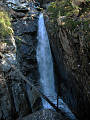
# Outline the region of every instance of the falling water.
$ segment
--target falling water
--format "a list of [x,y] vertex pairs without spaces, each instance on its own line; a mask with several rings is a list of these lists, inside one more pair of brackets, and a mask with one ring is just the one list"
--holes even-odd
[[[56,95],[57,95],[55,91],[54,80],[53,65],[51,52],[49,42],[47,33],[44,22],[43,14],[40,14],[38,24],[38,39],[37,54],[37,59],[39,68],[40,76],[40,80],[41,86],[43,90],[43,93],[55,104],[57,104]],[[72,120],[76,120],[75,116],[72,113],[65,103],[64,103],[62,99],[59,99],[59,108],[66,113],[67,116]],[[53,109],[43,98],[42,101],[44,109]]]
[[[44,94],[49,97],[52,102],[52,97],[53,99],[56,95],[54,84],[54,80],[53,67],[52,57],[51,54],[49,42],[47,33],[44,22],[43,15],[44,14],[40,14],[38,25],[38,41],[37,54],[38,66],[39,64],[40,79],[41,85],[43,89]],[[43,104],[44,108],[50,107],[48,103],[47,102],[43,100]]]

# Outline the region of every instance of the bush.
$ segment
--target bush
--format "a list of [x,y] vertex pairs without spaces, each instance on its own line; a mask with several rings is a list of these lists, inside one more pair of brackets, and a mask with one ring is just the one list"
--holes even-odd
[[[89,31],[90,30],[89,26],[90,22],[89,18],[87,17],[90,10],[90,2],[89,2],[90,0],[85,0],[85,2],[87,3],[83,4],[83,7],[81,6],[83,8],[79,9],[75,7],[73,7],[72,3],[74,0],[57,0],[56,2],[52,2],[48,8],[48,12],[50,15],[50,20],[56,23],[58,19],[60,23],[61,20],[62,20],[62,23],[64,23],[59,25],[62,25],[64,28],[64,26],[72,30],[74,30],[77,26],[81,26],[82,23],[84,28],[85,31]],[[77,1],[83,1],[81,0],[75,0]],[[63,16],[64,16],[63,18],[65,19],[61,19],[62,17]],[[83,22],[82,20],[83,17]]]
[[74,9],[71,4],[70,1],[71,0],[62,0],[60,1],[52,2],[48,9],[48,12],[51,13],[52,13],[52,18],[58,19],[57,18],[60,16],[58,15],[63,16],[67,16],[67,14],[72,13],[72,12]]
[[0,37],[5,37],[13,33],[13,31],[11,25],[10,19],[7,13],[3,11],[0,11]]

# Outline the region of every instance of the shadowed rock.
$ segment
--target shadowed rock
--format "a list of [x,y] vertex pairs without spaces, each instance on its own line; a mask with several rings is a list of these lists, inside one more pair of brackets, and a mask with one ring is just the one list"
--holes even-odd
[[28,116],[23,118],[22,120],[70,120],[66,118],[59,113],[56,112],[51,110],[41,110]]

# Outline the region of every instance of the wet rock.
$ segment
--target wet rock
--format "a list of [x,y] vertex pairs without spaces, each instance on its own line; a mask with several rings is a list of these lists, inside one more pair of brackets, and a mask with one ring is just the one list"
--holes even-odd
[[40,111],[39,111],[28,116],[22,119],[23,120],[30,120],[28,119],[33,120],[70,120],[66,118],[59,113],[56,112],[51,110],[42,110]]

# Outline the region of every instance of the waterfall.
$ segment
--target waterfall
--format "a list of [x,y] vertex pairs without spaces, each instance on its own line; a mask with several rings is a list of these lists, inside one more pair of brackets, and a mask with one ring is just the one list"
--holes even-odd
[[[47,97],[48,95],[48,98],[52,101],[53,101],[52,98],[54,98],[56,95],[54,84],[54,80],[53,67],[52,57],[51,54],[49,42],[47,33],[44,22],[43,15],[44,14],[40,14],[39,18],[38,27],[38,40],[37,55],[37,59],[39,67],[40,76],[40,80],[41,86],[43,90],[43,92]],[[44,108],[50,107],[50,106],[47,102],[43,100],[43,104]]]
[[[56,97],[57,95],[55,91],[54,78],[53,65],[51,52],[49,42],[48,35],[45,27],[44,20],[42,12],[39,17],[38,26],[38,35],[37,40],[38,38],[37,53],[37,60],[39,69],[40,77],[41,90],[43,90],[44,95],[46,95],[56,106],[57,102]],[[70,110],[66,104],[65,104],[61,98],[59,100],[59,107],[66,115],[67,116],[72,120],[76,120],[76,119],[74,115]],[[44,109],[53,109],[43,98],[42,101]]]

